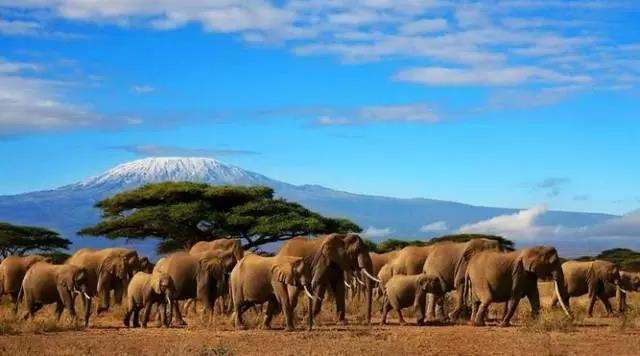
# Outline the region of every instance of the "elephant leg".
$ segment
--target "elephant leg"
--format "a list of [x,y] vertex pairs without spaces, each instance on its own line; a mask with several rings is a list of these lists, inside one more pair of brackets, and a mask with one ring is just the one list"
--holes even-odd
[[623,314],[626,310],[626,293],[623,292],[618,288],[616,292],[616,299],[618,307],[618,312]]
[[487,310],[491,303],[492,302],[486,301],[482,301],[477,309],[476,313],[475,318],[473,321],[473,325],[476,326],[484,326],[485,324],[485,319]]
[[64,305],[61,300],[56,302],[56,306],[55,313],[56,321],[59,322],[64,309]]
[[133,312],[133,327],[135,328],[139,328],[140,326],[139,316],[141,307],[137,306],[135,306]]
[[173,312],[176,318],[176,323],[181,326],[187,325],[183,318],[183,317],[180,310],[179,302],[178,301],[174,301],[176,302],[172,303]]
[[386,295],[383,296],[382,313],[381,324],[384,325],[386,325],[387,316],[388,312],[392,309],[390,305],[389,301]]
[[108,311],[110,303],[110,296],[111,292],[109,288],[101,293],[100,303],[97,309],[97,314],[99,315],[103,313],[104,312]]
[[607,316],[609,316],[613,313],[613,309],[609,300],[605,294],[603,290],[602,292],[598,293],[597,296],[604,305],[607,313]]
[[116,282],[114,286],[114,300],[116,304],[120,305],[122,304],[123,294],[124,294],[123,283],[119,282]]
[[425,297],[427,301],[427,320],[431,320],[435,319],[435,295],[429,293]]
[[510,326],[510,321],[514,314],[520,301],[520,297],[512,297],[507,303],[507,312],[502,321],[500,324],[501,327],[506,327]]
[[[145,328],[147,327],[147,324],[150,317],[152,307],[154,303],[153,303],[150,301],[146,301],[146,302],[144,305],[144,311],[142,317],[142,327]],[[162,319],[163,319],[162,315],[161,318]]]
[[472,322],[474,321],[477,314],[477,311],[479,307],[480,303],[480,302],[475,301],[473,302],[472,302],[470,319]]
[[441,296],[434,296],[435,302],[435,306],[436,318],[439,320],[446,320],[446,314],[444,306],[445,296],[443,295]]
[[[414,308],[416,316],[416,325],[424,325],[425,315],[425,304],[429,295],[425,295],[422,291],[418,290],[415,296],[414,301]],[[434,297],[436,296],[431,295]]]
[[537,319],[539,315],[540,309],[540,301],[539,292],[536,284],[529,289],[527,294],[527,298],[530,304],[531,308],[531,316],[533,319]]
[[449,319],[453,320],[457,320],[460,316],[460,314],[464,312],[466,305],[465,306],[464,295],[464,285],[460,286],[456,289],[457,300],[456,301],[456,305],[453,311],[448,315]]
[[336,306],[337,320],[337,324],[343,325],[347,324],[346,316],[345,293],[345,289],[344,280],[341,274],[336,278],[335,278],[331,286],[334,293],[335,300]]
[[278,302],[275,298],[270,298],[267,303],[265,315],[263,320],[262,327],[264,329],[269,330],[273,327],[271,327],[271,322],[273,318],[273,315],[275,315],[277,311],[278,307]]
[[133,309],[131,308],[127,308],[127,310],[123,318],[123,325],[126,327],[130,327],[130,323],[131,317],[133,313]]
[[[19,297],[19,292],[15,293],[12,293],[10,294],[12,303],[13,303],[13,313],[14,317],[16,314],[17,316],[19,304],[18,295]],[[1,296],[3,294],[0,294],[0,298]]]
[[587,313],[589,317],[592,317],[593,311],[594,306],[597,298],[597,296],[594,292],[593,295],[590,295],[589,305],[588,306]]
[[26,320],[28,316],[29,317],[33,320],[36,312],[40,310],[43,306],[42,304],[38,303],[33,303],[31,307],[28,309],[28,313],[25,318]]
[[[285,331],[294,331],[294,320],[292,305],[289,300],[288,290],[286,284],[277,284],[273,287],[275,288],[274,292],[278,303],[284,315],[286,324]],[[267,307],[267,312],[272,306],[271,300]]]
[[[314,300],[313,307],[313,311],[314,317],[318,315],[320,312],[322,307],[322,303],[326,290],[326,284],[321,282],[318,286],[317,289],[317,293],[316,295],[321,299],[319,300]],[[298,294],[300,293],[299,289],[297,287],[296,289]]]
[[397,314],[398,314],[399,322],[400,325],[405,325],[407,324],[402,314],[402,308],[398,307],[396,310]]

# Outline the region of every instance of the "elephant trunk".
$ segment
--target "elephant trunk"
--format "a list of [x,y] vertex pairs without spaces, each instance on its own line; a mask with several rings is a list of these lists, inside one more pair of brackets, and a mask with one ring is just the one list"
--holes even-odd
[[358,255],[358,266],[361,272],[366,276],[367,302],[367,323],[371,324],[372,308],[373,294],[373,290],[376,285],[380,283],[380,280],[372,275],[373,269],[373,264],[370,256],[368,252],[363,252]]
[[567,305],[569,300],[568,296],[568,292],[566,286],[562,269],[560,265],[552,272],[552,277],[554,281],[554,287],[557,299],[560,305],[567,316],[571,317],[572,315]]

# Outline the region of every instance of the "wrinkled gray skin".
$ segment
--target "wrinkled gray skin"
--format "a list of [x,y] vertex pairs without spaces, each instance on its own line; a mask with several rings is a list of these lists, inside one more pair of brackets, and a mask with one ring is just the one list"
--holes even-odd
[[556,284],[556,292],[562,296],[566,308],[565,312],[569,315],[568,306],[568,296],[562,267],[556,249],[550,246],[538,246],[506,253],[487,251],[481,252],[472,257],[467,268],[466,290],[471,292],[473,302],[472,321],[473,325],[480,326],[484,325],[487,310],[492,303],[508,302],[507,311],[500,325],[509,326],[512,317],[516,310],[521,298],[526,296],[531,304],[533,317],[539,314],[540,301],[537,283],[538,278],[551,276]]
[[38,262],[51,262],[51,258],[47,258],[37,255],[32,255],[28,256],[10,256],[4,259],[0,265],[0,299],[5,294],[9,295],[14,306],[13,311],[14,315],[17,314],[19,303],[18,297],[24,276],[31,267]]
[[[21,293],[27,309],[23,319],[33,318],[35,313],[45,305],[49,304],[56,303],[56,319],[59,320],[65,307],[75,322],[76,316],[74,304],[75,295],[79,294],[82,299],[88,296],[87,273],[85,269],[72,265],[55,265],[44,262],[38,262],[30,268],[23,280]],[[84,321],[85,319],[85,327],[88,326],[91,302],[89,298],[85,304]]]
[[[611,262],[600,260],[594,261],[568,261],[563,264],[562,267],[569,297],[576,297],[588,294],[590,300],[587,312],[591,317],[596,300],[600,300],[604,305],[608,315],[612,313],[612,308],[605,290],[606,284],[618,285],[620,278],[619,269]],[[552,298],[552,307],[558,302],[557,297]]]
[[425,309],[426,294],[430,293],[436,296],[441,296],[444,292],[444,282],[439,276],[424,274],[416,275],[398,275],[394,276],[386,283],[381,324],[386,324],[387,314],[392,309],[398,313],[400,324],[406,324],[402,314],[402,309],[407,307],[414,306],[416,317],[416,325],[424,325]]
[[171,319],[171,315],[167,316],[166,305],[174,298],[175,292],[175,288],[169,275],[160,272],[152,274],[144,272],[139,272],[134,275],[129,284],[127,292],[127,311],[124,317],[123,322],[126,327],[130,326],[132,320],[133,327],[140,327],[139,314],[140,310],[144,309],[142,320],[142,326],[146,328],[149,319],[151,308],[155,303],[162,307],[161,318],[161,323],[168,328]]

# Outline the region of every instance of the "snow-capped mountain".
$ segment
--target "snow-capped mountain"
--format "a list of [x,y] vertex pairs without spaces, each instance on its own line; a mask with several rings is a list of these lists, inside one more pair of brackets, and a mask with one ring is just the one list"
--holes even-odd
[[213,184],[234,184],[247,185],[268,184],[274,182],[262,175],[244,170],[238,167],[227,164],[211,158],[189,157],[161,157],[157,158],[147,158],[121,164],[101,174],[64,188],[78,189],[91,188],[121,188],[136,187],[144,184],[167,181],[184,181],[203,182]]
[[[326,215],[350,218],[365,229],[378,232],[376,239],[384,238],[384,231],[396,236],[411,238],[425,238],[454,231],[461,226],[516,211],[512,209],[485,207],[422,198],[404,199],[356,194],[331,189],[316,185],[294,185],[279,181],[209,158],[162,157],[142,159],[122,164],[94,177],[55,189],[9,196],[0,196],[0,221],[48,227],[59,231],[74,242],[73,249],[85,246],[100,247],[118,245],[122,242],[90,237],[78,237],[74,234],[82,228],[94,224],[99,220],[100,212],[93,206],[96,202],[118,192],[134,188],[144,184],[165,181],[192,181],[213,184],[252,185],[265,185],[274,189],[277,195],[300,203],[313,210]],[[539,219],[542,224],[570,226],[583,226],[595,224],[610,219],[612,215],[551,211]],[[421,232],[421,227],[437,222],[445,222],[446,228],[430,233]],[[136,247],[151,255],[155,241],[135,242]]]

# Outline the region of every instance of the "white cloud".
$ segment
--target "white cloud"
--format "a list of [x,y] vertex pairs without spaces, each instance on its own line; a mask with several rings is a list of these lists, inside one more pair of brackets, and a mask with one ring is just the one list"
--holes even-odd
[[462,85],[485,86],[511,86],[528,83],[537,82],[549,82],[578,83],[582,84],[590,82],[591,78],[585,75],[568,75],[546,69],[529,66],[523,66],[521,67],[489,68],[471,68],[467,69],[436,67],[428,67],[416,68],[404,70],[396,74],[394,78],[401,81],[415,82],[430,85],[445,85],[458,86]]
[[154,92],[156,89],[154,87],[146,85],[135,85],[130,88],[130,92],[134,94],[148,94]]
[[423,19],[404,24],[399,28],[399,32],[412,35],[416,34],[440,32],[445,30],[449,27],[446,19]]
[[538,227],[535,226],[535,220],[541,215],[548,211],[545,205],[540,204],[532,208],[512,214],[497,216],[493,218],[475,223],[466,225],[459,228],[459,233],[476,233],[505,236],[510,238],[525,239],[537,237]]
[[314,121],[314,124],[322,126],[359,125],[359,124],[376,123],[401,122],[410,123],[426,123],[430,124],[439,122],[440,118],[434,109],[424,104],[407,104],[403,105],[367,106],[339,114],[339,116],[323,115]]
[[12,62],[0,59],[0,136],[7,136],[28,133],[69,129],[99,125],[110,125],[127,124],[122,118],[107,118],[94,112],[90,108],[69,102],[65,96],[69,83],[39,78],[34,76],[33,72],[42,69],[39,65],[30,63]]
[[209,148],[191,148],[167,145],[147,144],[132,144],[107,147],[110,149],[126,151],[142,157],[169,156],[202,157],[217,157],[228,156],[251,155],[259,154],[258,152],[249,150],[230,149],[220,148],[213,149]]
[[447,223],[444,221],[438,221],[428,224],[424,225],[419,229],[421,233],[422,232],[428,233],[433,232],[437,232],[444,231],[448,229]]
[[544,205],[537,206],[511,214],[503,215],[475,223],[462,226],[457,232],[464,233],[477,233],[499,235],[518,241],[532,242],[539,241],[548,241],[565,239],[589,239],[604,240],[615,238],[620,240],[629,239],[634,241],[640,237],[640,209],[631,212],[620,217],[615,217],[598,224],[579,227],[570,227],[559,225],[536,225],[537,220],[548,211]]
[[382,228],[377,228],[373,226],[369,226],[363,233],[364,236],[368,238],[380,238],[385,237],[390,235],[394,232],[393,231],[390,227]]

